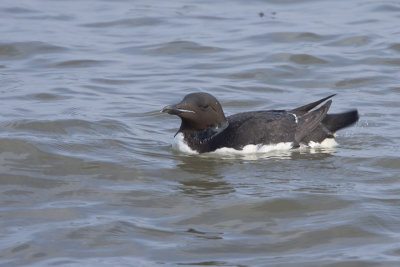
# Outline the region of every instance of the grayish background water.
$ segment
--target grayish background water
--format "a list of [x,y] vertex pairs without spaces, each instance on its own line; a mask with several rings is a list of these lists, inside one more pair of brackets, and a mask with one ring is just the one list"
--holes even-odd
[[[244,1],[99,1],[1,0],[0,8],[0,264],[7,266],[28,265],[163,266],[184,265],[237,266],[293,265],[300,266],[398,266],[400,259],[399,107],[400,79],[400,3],[396,1]],[[249,157],[189,156],[175,152],[171,147],[173,136],[179,126],[179,119],[158,112],[163,106],[177,102],[187,93],[201,90],[212,93],[220,99],[227,115],[247,110],[292,108],[337,92],[330,112],[339,112],[358,107],[361,117],[358,124],[339,133],[339,146],[333,151],[290,152],[283,155],[266,155]]]

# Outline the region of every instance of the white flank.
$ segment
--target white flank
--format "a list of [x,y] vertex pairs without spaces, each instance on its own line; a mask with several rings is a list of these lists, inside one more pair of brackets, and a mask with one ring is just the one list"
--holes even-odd
[[296,124],[298,123],[298,119],[296,114],[290,113],[290,114],[294,116]]
[[292,143],[290,142],[284,142],[280,143],[271,145],[255,145],[251,144],[244,146],[242,150],[238,150],[231,148],[227,148],[225,147],[217,149],[214,153],[221,154],[235,154],[239,155],[254,154],[262,154],[274,151],[286,150],[290,150],[292,147]]
[[334,138],[326,138],[320,143],[312,142],[314,141],[309,142],[309,147],[314,148],[333,148],[337,146],[338,145]]
[[[210,153],[216,154],[231,155],[244,155],[259,154],[263,154],[271,152],[288,151],[292,149],[292,142],[283,142],[278,144],[268,145],[255,145],[251,144],[247,145],[241,150],[230,148],[224,147],[218,149]],[[198,154],[198,152],[194,151],[187,145],[185,141],[182,133],[178,133],[174,138],[173,147],[174,149],[184,153],[191,154]],[[332,138],[326,138],[322,143],[318,143],[311,141],[308,146],[302,145],[300,149],[309,148],[313,149],[324,148],[333,148],[337,145],[336,141]]]

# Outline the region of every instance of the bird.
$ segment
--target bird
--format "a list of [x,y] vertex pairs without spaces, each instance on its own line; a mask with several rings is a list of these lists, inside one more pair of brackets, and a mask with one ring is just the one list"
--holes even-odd
[[[181,126],[175,135],[182,134],[184,142],[190,149],[198,153],[212,152],[221,148],[230,148],[241,150],[248,145],[272,145],[282,143],[289,143],[292,150],[301,146],[308,146],[311,142],[320,143],[327,139],[333,139],[336,131],[352,125],[359,120],[358,110],[354,109],[346,112],[335,114],[327,114],[332,102],[331,98],[337,94],[331,95],[314,102],[289,110],[272,110],[250,111],[236,114],[226,117],[219,101],[211,94],[204,92],[194,92],[186,95],[180,103],[164,107],[160,112],[178,116],[181,120]],[[319,108],[313,109],[324,102]]]

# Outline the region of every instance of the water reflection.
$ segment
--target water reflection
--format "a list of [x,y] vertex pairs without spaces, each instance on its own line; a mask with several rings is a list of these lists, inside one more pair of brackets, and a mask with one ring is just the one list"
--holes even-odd
[[227,182],[221,174],[221,169],[232,164],[232,162],[222,160],[222,159],[204,157],[197,155],[181,155],[179,158],[182,162],[176,166],[184,173],[188,173],[178,180],[180,184],[179,189],[185,194],[194,195],[198,197],[210,197],[210,196],[227,194],[235,192],[234,188]]
[[[315,160],[320,161],[321,163],[334,156],[334,149],[318,148],[303,148],[299,149],[282,151],[275,151],[271,153],[237,154],[227,154],[207,153],[199,155],[189,155],[178,153],[176,155],[179,162],[177,165],[179,176],[177,179],[179,184],[178,188],[185,194],[200,197],[208,197],[233,193],[237,191],[244,178],[247,185],[258,180],[253,181],[254,177],[263,177],[263,179],[281,177],[283,168],[281,166],[282,162],[292,161],[291,165],[300,167],[304,166],[304,161]],[[255,164],[262,167],[264,171],[261,173],[253,172],[251,167]]]
[[181,181],[182,186],[178,188],[180,188],[184,194],[193,195],[203,198],[206,197],[212,197],[216,195],[222,195],[232,193],[236,190],[229,184],[225,181],[212,178],[208,180],[201,179],[184,181]]

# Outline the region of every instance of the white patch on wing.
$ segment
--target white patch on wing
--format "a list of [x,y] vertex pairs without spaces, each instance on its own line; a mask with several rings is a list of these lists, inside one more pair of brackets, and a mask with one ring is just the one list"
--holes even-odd
[[290,113],[290,114],[294,116],[296,124],[298,123],[298,119],[296,114]]

